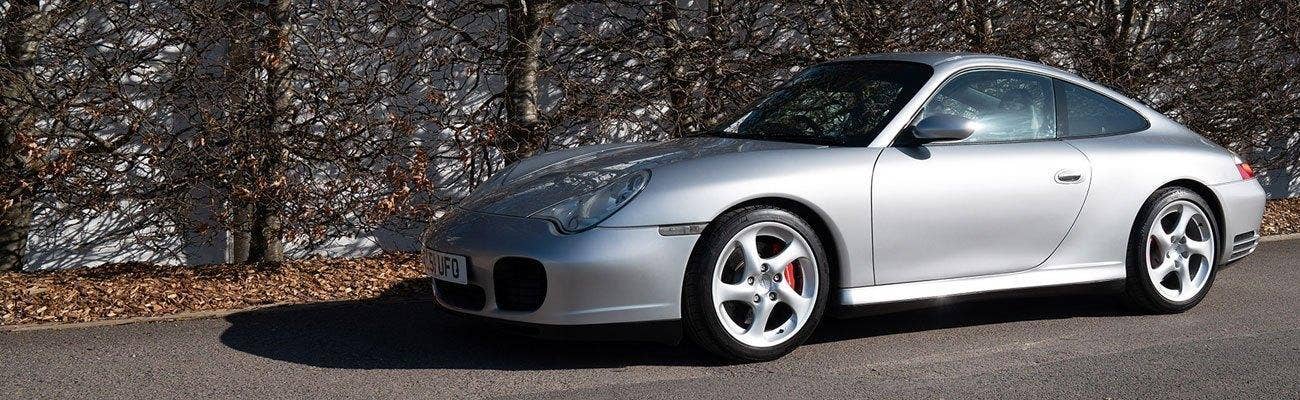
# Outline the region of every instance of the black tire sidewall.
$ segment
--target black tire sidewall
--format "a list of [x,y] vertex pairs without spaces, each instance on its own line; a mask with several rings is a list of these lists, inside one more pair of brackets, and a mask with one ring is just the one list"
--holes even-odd
[[[1139,306],[1153,312],[1162,313],[1176,313],[1185,311],[1195,306],[1205,297],[1212,287],[1218,271],[1222,236],[1215,213],[1201,196],[1190,190],[1178,187],[1160,189],[1148,199],[1136,221],[1130,240],[1127,259],[1127,271],[1128,281],[1126,287],[1130,298]],[[1180,200],[1188,201],[1196,205],[1206,217],[1213,233],[1213,244],[1216,250],[1205,285],[1197,295],[1185,301],[1170,301],[1159,293],[1147,275],[1145,260],[1147,256],[1145,249],[1151,227],[1158,212],[1168,205]]]
[[[762,361],[774,359],[790,352],[809,338],[815,330],[824,313],[831,286],[829,261],[820,237],[808,223],[794,213],[781,208],[768,206],[753,206],[742,208],[723,214],[704,230],[689,263],[684,283],[683,308],[688,334],[692,340],[707,350],[733,360],[752,361]],[[749,346],[734,339],[722,326],[712,302],[712,278],[717,259],[721,256],[731,238],[746,227],[763,222],[773,222],[786,225],[802,236],[809,245],[817,262],[818,291],[810,317],[795,336],[778,345],[764,348]]]

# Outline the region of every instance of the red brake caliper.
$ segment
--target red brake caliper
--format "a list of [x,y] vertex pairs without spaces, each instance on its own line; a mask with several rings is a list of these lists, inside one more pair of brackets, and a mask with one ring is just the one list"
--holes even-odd
[[[799,294],[801,294],[802,287],[801,283],[796,280],[800,278],[794,269],[798,268],[797,261],[793,261],[787,265],[784,270],[783,277],[786,283]],[[779,254],[782,249],[780,243],[774,243],[773,246],[774,250],[774,254]]]
[[797,283],[798,275],[795,274],[795,268],[799,268],[797,267],[796,262],[792,262],[787,265],[784,271],[784,277],[788,285],[797,293],[801,294],[802,285]]

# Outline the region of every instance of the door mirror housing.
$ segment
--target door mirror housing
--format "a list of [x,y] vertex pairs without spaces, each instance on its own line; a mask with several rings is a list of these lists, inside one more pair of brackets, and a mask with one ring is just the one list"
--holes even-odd
[[979,126],[977,122],[961,117],[952,115],[940,114],[924,118],[912,127],[912,135],[917,141],[922,143],[940,141],[956,141],[965,139],[971,136]]

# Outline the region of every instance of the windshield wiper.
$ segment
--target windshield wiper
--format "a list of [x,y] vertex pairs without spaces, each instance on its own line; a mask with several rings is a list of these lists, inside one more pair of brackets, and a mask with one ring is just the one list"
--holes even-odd
[[813,141],[822,140],[819,137],[805,134],[781,133],[764,133],[759,135],[755,135],[753,139],[766,140],[793,141]]
[[724,130],[720,129],[714,129],[698,132],[689,136],[696,137],[714,137],[725,138],[734,137],[735,135]]

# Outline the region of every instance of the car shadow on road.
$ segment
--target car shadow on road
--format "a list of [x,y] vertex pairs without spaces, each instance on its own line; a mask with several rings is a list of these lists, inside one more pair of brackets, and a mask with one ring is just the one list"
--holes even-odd
[[464,369],[531,370],[593,368],[613,368],[630,365],[692,365],[705,363],[709,360],[688,347],[649,343],[544,341],[492,330],[439,309],[431,299],[429,279],[425,278],[399,283],[378,298],[366,300],[272,307],[233,314],[225,318],[231,325],[219,336],[222,343],[233,349],[266,358],[325,368],[362,369]]
[[[411,297],[412,288],[427,287],[427,280],[413,280],[394,290],[402,294],[369,300],[275,307],[238,313],[225,317],[230,324],[219,339],[229,348],[266,358],[324,368],[357,369],[458,369],[537,370],[597,368],[615,368],[635,365],[704,366],[721,364],[718,360],[692,347],[650,343],[545,341],[490,330],[442,311],[427,297]],[[1130,313],[1109,297],[1094,295],[1075,295],[1054,297],[1024,297],[963,303],[941,308],[927,308],[844,320],[826,319],[810,342],[819,343],[918,332],[966,326],[995,324],[1019,321],[1096,316],[1118,316]]]
[[1118,317],[1139,315],[1107,288],[1090,287],[1055,293],[1049,291],[1009,293],[997,298],[941,300],[913,303],[910,307],[881,314],[844,319],[830,319],[823,323],[809,343],[822,343],[868,337],[872,337],[984,325],[993,325],[1016,322],[1091,317]]

